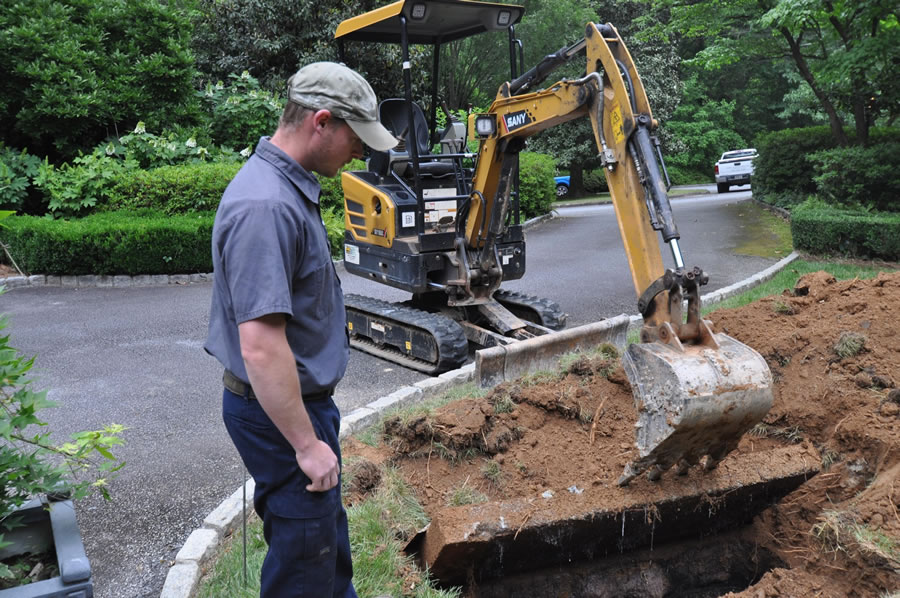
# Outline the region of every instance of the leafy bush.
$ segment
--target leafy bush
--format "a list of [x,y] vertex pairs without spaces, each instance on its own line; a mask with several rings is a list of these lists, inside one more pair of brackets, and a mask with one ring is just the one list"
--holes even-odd
[[331,256],[335,259],[341,259],[343,256],[343,247],[345,228],[345,224],[343,214],[330,209],[322,209],[322,216],[328,236]]
[[[35,358],[27,358],[9,345],[9,335],[2,334],[8,323],[7,315],[0,313],[0,420],[0,488],[0,532],[10,530],[15,524],[14,510],[31,498],[50,493],[70,492],[74,498],[81,498],[94,489],[108,498],[105,477],[116,471],[125,464],[111,453],[112,447],[122,444],[120,435],[125,428],[114,423],[101,430],[80,432],[73,435],[71,442],[60,445],[53,444],[46,423],[39,418],[39,411],[57,405],[48,400],[46,390],[38,391],[33,388],[29,374]],[[0,578],[9,578],[13,576],[8,566],[0,561]],[[0,547],[4,547],[3,534],[0,533]]]
[[840,255],[870,258],[879,258],[891,261],[900,260],[900,213],[880,213],[857,209],[839,208],[830,205],[818,199],[810,198],[793,209],[791,213],[791,228],[794,246],[812,253],[822,255]]
[[[836,143],[829,127],[819,126],[796,129],[790,129],[764,134],[753,142],[760,155],[754,161],[753,189],[755,197],[772,204],[787,207],[801,202],[818,191],[815,179],[816,171],[811,156],[817,152],[836,148]],[[883,128],[870,130],[870,140],[873,145],[891,141],[900,142],[900,129]],[[842,164],[841,170],[860,170],[854,162]],[[851,140],[855,140],[855,133],[847,128],[846,133]]]
[[800,202],[816,191],[812,166],[808,160],[809,156],[820,150],[833,148],[836,144],[828,126],[818,126],[798,129],[789,129],[759,135],[754,143],[759,155],[754,161],[753,188],[754,197],[775,205],[786,207]]
[[711,179],[710,174],[705,170],[701,172],[673,165],[667,160],[666,167],[672,185],[683,185],[690,184],[709,183]]
[[41,162],[39,158],[28,154],[26,150],[19,151],[0,145],[0,209],[21,211],[25,209],[32,183],[38,173]]
[[210,272],[212,268],[211,253],[211,237],[214,213],[209,212],[186,215],[172,215],[148,211],[108,212],[95,214],[76,220],[54,220],[29,216],[13,216],[4,220],[5,227],[0,230],[0,238],[8,247],[22,269],[29,272],[57,275],[100,274],[162,274]]
[[208,84],[205,90],[197,94],[207,106],[210,115],[209,130],[214,143],[238,149],[255,147],[260,137],[274,132],[283,108],[283,102],[270,92],[261,89],[258,81],[244,70],[241,75],[229,75],[230,83],[226,86],[220,80],[216,85]]
[[112,210],[132,210],[148,208],[170,214],[182,214],[192,212],[216,210],[224,190],[242,166],[238,163],[209,163],[205,164],[184,164],[157,168],[149,170],[134,170],[121,174],[109,191],[108,208]]
[[816,152],[808,157],[814,169],[814,181],[820,198],[833,205],[859,206],[882,211],[900,211],[900,141],[879,143],[866,148],[858,147],[838,148]]
[[587,171],[584,175],[584,187],[586,192],[593,194],[608,192],[609,191],[607,179],[602,168],[595,170]]
[[215,147],[208,138],[198,138],[197,133],[189,130],[165,130],[159,135],[147,132],[145,123],[139,122],[132,133],[122,137],[118,144],[112,143],[105,148],[108,154],[135,161],[140,168],[148,169],[169,165],[189,163],[228,162],[241,162],[251,154],[251,148],[246,148],[239,153],[227,147]]
[[76,157],[71,164],[65,163],[58,167],[44,161],[34,182],[46,195],[49,200],[48,210],[56,216],[68,217],[88,214],[97,204],[103,204],[109,196],[111,188],[121,173],[137,166],[132,162],[126,162],[108,155],[98,149],[91,154]]
[[529,152],[520,152],[519,173],[520,207],[523,220],[548,213],[555,198],[555,185],[554,178],[556,170],[556,163],[551,155]]
[[28,147],[38,155],[50,155],[53,161],[75,157],[79,149],[90,148],[116,132],[117,127],[129,128],[141,119],[154,128],[196,118],[197,101],[193,94],[195,73],[190,46],[191,23],[181,3],[155,0],[14,0],[0,3],[0,55],[8,57],[0,63],[0,127],[6,142],[19,147]]

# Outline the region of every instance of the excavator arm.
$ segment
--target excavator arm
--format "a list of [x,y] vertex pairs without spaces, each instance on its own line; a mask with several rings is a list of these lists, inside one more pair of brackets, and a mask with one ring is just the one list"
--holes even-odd
[[[755,350],[723,334],[716,334],[701,317],[699,288],[709,280],[701,268],[685,268],[664,175],[665,171],[654,132],[657,127],[643,85],[628,50],[613,26],[589,23],[583,40],[551,55],[521,77],[503,84],[487,114],[470,115],[469,131],[481,140],[462,243],[461,257],[468,252],[468,272],[460,274],[480,281],[487,297],[499,284],[501,274],[494,245],[505,229],[518,155],[528,137],[558,124],[586,116],[590,118],[614,207],[643,321],[640,342],[628,347],[622,361],[632,386],[639,417],[637,428],[638,458],[628,465],[618,483],[624,485],[646,470],[652,480],[674,464],[680,474],[701,461],[710,470],[736,446],[743,434],[762,419],[773,403],[772,378],[764,359]],[[537,89],[553,69],[579,55],[583,49],[587,56],[586,76],[576,80],[565,80]],[[663,266],[659,237],[670,248],[676,269],[668,270]],[[688,314],[682,313],[685,298]]]

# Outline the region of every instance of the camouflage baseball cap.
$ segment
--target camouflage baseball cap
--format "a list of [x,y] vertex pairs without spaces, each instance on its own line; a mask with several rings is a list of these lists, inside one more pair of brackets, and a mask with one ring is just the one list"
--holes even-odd
[[304,107],[317,110],[327,109],[336,117],[344,120],[366,145],[378,151],[385,151],[396,146],[398,141],[377,119],[377,100],[374,92],[368,83],[360,74],[341,64],[330,62],[316,62],[303,67],[288,80],[288,96],[289,100]]

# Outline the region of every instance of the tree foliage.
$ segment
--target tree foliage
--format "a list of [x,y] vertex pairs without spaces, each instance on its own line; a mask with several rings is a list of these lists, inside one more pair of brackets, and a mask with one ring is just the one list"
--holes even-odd
[[[594,15],[577,9],[575,3],[569,6],[540,3],[549,14],[545,17],[539,12],[530,18],[544,24],[535,26],[545,33],[547,40],[562,39],[572,42],[583,36],[585,24],[590,21],[613,24],[627,45],[639,73],[656,119],[663,123],[669,119],[678,104],[681,94],[681,87],[677,67],[679,59],[674,47],[656,40],[645,40],[638,37],[637,19],[648,10],[644,3],[632,1],[616,2],[607,1],[593,4]],[[531,149],[553,155],[561,167],[569,171],[571,183],[571,193],[576,197],[584,191],[583,178],[585,170],[599,167],[598,151],[589,120],[585,118],[552,128],[536,136],[530,143]],[[582,76],[585,71],[584,57],[579,57],[559,74],[570,76]],[[570,38],[553,35],[553,28],[545,23],[549,21],[566,23],[571,27]],[[667,134],[664,128],[661,133],[664,139]],[[570,15],[566,20],[562,15]]]
[[664,40],[679,36],[702,41],[702,48],[691,61],[710,70],[738,63],[747,66],[757,60],[774,59],[790,65],[816,99],[818,109],[826,116],[833,135],[839,144],[846,145],[851,141],[844,133],[844,124],[853,123],[858,143],[865,145],[868,141],[868,130],[880,119],[889,124],[895,120],[900,110],[900,86],[895,69],[900,59],[900,33],[896,4],[887,0],[738,0],[727,2],[716,0],[653,0],[658,24],[649,28]]
[[73,158],[79,148],[91,147],[119,129],[129,130],[140,119],[155,127],[192,118],[196,102],[193,95],[193,57],[188,49],[191,29],[185,11],[176,3],[157,0],[20,0],[0,3],[0,54],[6,58],[0,62],[0,77],[4,82],[0,92],[0,128],[8,145],[28,148],[31,153],[59,158]]
[[[313,62],[338,60],[338,46],[333,37],[340,21],[383,6],[383,0],[234,0],[198,0],[195,33],[192,44],[197,58],[197,66],[209,82],[224,81],[232,74],[247,71],[267,90],[283,95],[287,79],[303,65]],[[401,60],[399,44],[347,44],[345,62],[366,77],[379,98],[396,97],[402,93]],[[431,56],[419,47],[412,51],[414,62]],[[428,80],[428,67],[420,71],[425,74],[424,81]],[[416,84],[424,82],[420,77]]]

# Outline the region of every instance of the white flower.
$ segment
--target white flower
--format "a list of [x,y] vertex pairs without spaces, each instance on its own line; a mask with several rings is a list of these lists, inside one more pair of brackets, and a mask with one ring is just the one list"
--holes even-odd
[[251,147],[249,145],[242,150],[241,149],[240,155],[246,158],[250,156],[252,151]]
[[207,149],[204,147],[198,147],[196,151],[197,155],[203,158],[207,157],[209,153]]
[[241,75],[241,79],[244,80],[248,80],[250,79],[250,75],[248,71],[246,70],[244,70]]
[[215,86],[216,91],[217,90],[221,90],[224,89],[224,85],[222,81],[220,79]]
[[185,141],[185,146],[189,148],[193,148],[196,147],[197,143],[194,137],[192,137]]
[[142,134],[146,133],[145,123],[143,121],[139,121],[136,126],[133,132],[136,134]]
[[110,156],[114,155],[116,151],[115,148],[114,144],[110,142],[106,147],[105,150],[106,155]]

